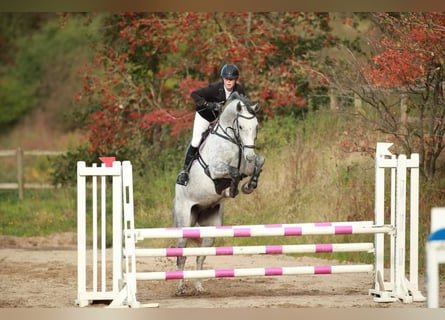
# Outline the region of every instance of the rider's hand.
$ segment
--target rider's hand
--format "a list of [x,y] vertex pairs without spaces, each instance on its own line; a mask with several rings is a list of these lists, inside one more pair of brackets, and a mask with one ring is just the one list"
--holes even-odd
[[219,112],[221,107],[221,104],[217,102],[206,102],[206,107],[211,110],[214,111],[215,111]]

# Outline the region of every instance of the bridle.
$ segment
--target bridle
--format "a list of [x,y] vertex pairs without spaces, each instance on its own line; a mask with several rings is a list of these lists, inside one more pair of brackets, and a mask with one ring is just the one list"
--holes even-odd
[[[211,133],[216,135],[237,145],[242,152],[246,148],[255,149],[255,144],[249,145],[244,144],[240,135],[240,131],[239,118],[250,120],[255,119],[256,115],[253,109],[246,104],[245,105],[251,116],[247,116],[237,113],[237,115],[233,121],[232,126],[225,128],[223,128],[218,120],[214,129]],[[233,132],[233,136],[229,134],[229,130]],[[240,104],[240,102],[237,103]],[[241,157],[241,152],[240,155]]]
[[[243,115],[238,112],[235,118],[232,123],[232,126],[225,128],[221,125],[219,116],[214,127],[211,129],[210,134],[214,134],[219,137],[228,141],[238,146],[239,151],[238,156],[238,171],[241,165],[242,156],[244,149],[255,149],[255,144],[249,145],[244,144],[240,135],[240,131],[239,118],[250,120],[256,118],[256,114],[254,109],[247,103],[241,99],[240,99],[248,111],[250,116]],[[205,162],[199,154],[198,161],[203,168],[206,174],[210,177],[210,174],[208,170],[208,166]],[[239,100],[237,104],[242,104]],[[232,135],[228,132],[230,131],[233,133]],[[221,111],[220,115],[223,113]]]

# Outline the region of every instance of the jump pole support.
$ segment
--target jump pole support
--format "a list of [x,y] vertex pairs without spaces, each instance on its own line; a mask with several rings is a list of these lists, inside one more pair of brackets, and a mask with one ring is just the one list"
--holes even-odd
[[[386,193],[385,174],[385,169],[390,168],[390,224],[394,226],[396,231],[394,236],[390,237],[390,280],[385,282],[384,265],[384,234],[375,234],[375,248],[376,252],[374,278],[374,288],[369,290],[369,294],[374,295],[377,302],[389,302],[401,299],[404,303],[410,303],[416,301],[425,301],[426,299],[418,289],[418,257],[419,183],[419,154],[412,154],[410,160],[403,154],[398,157],[390,152],[391,143],[377,143],[375,160],[375,225],[385,224],[385,197]],[[406,232],[407,172],[410,168],[410,203],[409,207],[410,217],[409,256],[410,260],[409,279],[406,278],[405,266],[407,245],[405,240]]]
[[439,264],[445,264],[445,208],[436,207],[431,209],[431,219],[430,234],[428,237],[426,244],[426,262],[427,296],[427,308],[439,308],[439,287],[440,282],[439,273]]
[[[87,167],[85,162],[79,161],[77,165],[77,258],[78,293],[74,304],[80,306],[85,306],[96,300],[112,300],[121,292],[123,275],[122,270],[122,232],[113,233],[112,238],[112,261],[113,261],[111,273],[107,270],[106,225],[107,220],[105,208],[107,204],[105,195],[107,191],[106,177],[112,180],[111,196],[112,206],[111,219],[113,228],[122,230],[122,169],[121,162],[113,162],[111,167],[107,167],[104,163],[99,168],[95,163],[91,167]],[[90,212],[92,216],[95,220],[92,224],[93,243],[91,253],[87,249],[87,212]],[[87,266],[91,260],[94,268],[92,276],[92,284],[91,288],[87,283]],[[98,189],[100,189],[101,199],[100,204],[101,212],[100,216],[101,220],[100,229],[99,231],[97,221],[98,215],[97,208],[99,204],[97,201]],[[87,200],[89,191],[91,191],[91,201],[97,205],[87,209]],[[99,232],[101,236],[101,245],[99,248],[97,241]],[[88,189],[87,178],[91,179],[91,188]],[[100,276],[98,279],[98,264],[101,263]],[[112,282],[106,280],[111,276]],[[100,279],[100,288],[98,285]]]
[[[142,305],[136,299],[136,288],[137,280],[155,277],[167,278],[176,277],[202,277],[202,271],[209,277],[305,274],[319,274],[374,271],[374,288],[369,290],[369,294],[375,296],[375,301],[382,302],[401,300],[406,303],[425,300],[418,288],[418,154],[413,154],[409,160],[403,155],[397,157],[389,151],[390,143],[378,143],[376,148],[375,181],[375,221],[322,223],[309,223],[285,225],[268,225],[209,227],[198,230],[189,227],[184,230],[173,228],[135,229],[134,222],[132,167],[130,161],[112,162],[112,167],[100,166],[86,167],[84,162],[78,162],[78,294],[76,305],[84,306],[96,300],[112,300],[110,307],[130,306],[137,307]],[[340,249],[342,244],[320,244],[325,246],[334,245],[341,246],[334,250],[355,251],[364,251],[373,252],[375,256],[374,265],[315,266],[309,267],[285,267],[192,271],[150,272],[136,272],[136,256],[163,256],[167,253],[166,249],[146,249],[136,248],[136,242],[146,237],[160,237],[159,231],[164,234],[166,229],[170,229],[168,237],[179,236],[199,237],[216,233],[216,236],[298,236],[314,234],[338,234],[369,233],[375,235],[374,244],[356,244],[364,247],[354,249],[344,247]],[[109,258],[103,253],[99,256],[97,252],[103,250],[105,233],[104,229],[106,216],[101,210],[101,230],[98,234],[98,224],[93,222],[93,236],[102,236],[100,249],[93,239],[93,265],[96,269],[101,263],[100,279],[97,270],[93,271],[93,288],[87,287],[86,212],[86,177],[93,178],[93,199],[99,188],[103,197],[106,191],[104,184],[107,176],[111,176],[113,183],[113,201],[112,224],[113,234],[112,261],[113,267],[111,288],[105,282],[107,278],[103,273],[107,272],[104,261]],[[225,254],[240,254],[251,251],[256,253],[277,254],[294,252],[306,252],[316,250],[317,245],[274,246],[207,248],[193,252],[186,248],[174,254],[191,255],[208,255],[213,252],[217,255],[226,250]],[[404,266],[406,245],[402,240],[405,234],[406,206],[406,171],[411,168],[410,205],[410,279],[406,279]],[[385,282],[384,265],[384,234],[390,235],[390,280]],[[390,167],[390,223],[385,222],[385,171]],[[100,216],[93,210],[92,215],[96,219]],[[268,253],[266,247],[276,247]],[[156,307],[157,303],[142,306]],[[101,183],[94,182],[100,175]],[[97,201],[93,200],[94,205],[98,205]]]

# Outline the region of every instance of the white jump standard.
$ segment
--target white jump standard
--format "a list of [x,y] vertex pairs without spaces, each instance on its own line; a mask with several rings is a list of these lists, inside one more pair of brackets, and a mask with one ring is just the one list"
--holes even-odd
[[[134,218],[132,168],[130,161],[113,162],[112,167],[98,166],[87,167],[85,162],[78,162],[77,172],[78,180],[78,289],[76,305],[85,306],[95,301],[109,300],[112,307],[126,306],[135,307],[141,306],[137,298],[137,282],[144,280],[175,280],[209,278],[274,276],[288,276],[304,274],[321,275],[358,272],[373,274],[374,283],[369,292],[377,302],[400,301],[407,303],[426,300],[418,289],[418,202],[419,158],[417,154],[412,154],[410,160],[404,155],[396,156],[389,151],[390,143],[377,143],[375,171],[375,221],[336,222],[208,227],[168,228],[135,228]],[[163,270],[146,272],[136,269],[137,257],[166,257],[216,255],[312,253],[337,252],[354,252],[358,251],[374,254],[374,263],[353,265],[287,266],[258,267],[238,269],[234,268],[210,270]],[[309,235],[350,235],[355,234],[374,234],[374,243],[332,243],[281,245],[178,248],[141,248],[136,246],[138,241],[148,238],[255,237],[301,237]],[[112,230],[112,253],[107,255],[106,240],[107,227]],[[389,240],[389,274],[385,274],[385,240]],[[406,276],[405,263],[409,247],[409,280]],[[409,214],[409,237],[406,237],[407,210]],[[390,181],[385,182],[385,170],[390,169]],[[106,212],[107,202],[111,198],[112,212]],[[111,192],[107,192],[106,181],[112,181]],[[406,186],[407,172],[409,172],[410,187]],[[385,212],[390,214],[390,221],[385,221]],[[407,190],[409,190],[409,205],[407,209]],[[87,239],[91,239],[91,245],[87,245]],[[387,191],[385,185],[391,185]]]
[[439,308],[439,286],[440,282],[439,273],[439,264],[445,264],[445,208],[432,208],[431,215],[431,232],[427,240],[426,249],[427,295],[427,304],[428,308]]

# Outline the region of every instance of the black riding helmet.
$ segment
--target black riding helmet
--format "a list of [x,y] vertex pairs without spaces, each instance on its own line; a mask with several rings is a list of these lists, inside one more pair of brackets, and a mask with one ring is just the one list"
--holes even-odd
[[222,67],[220,75],[222,78],[229,79],[237,79],[239,76],[239,70],[237,66],[233,64],[226,64]]

